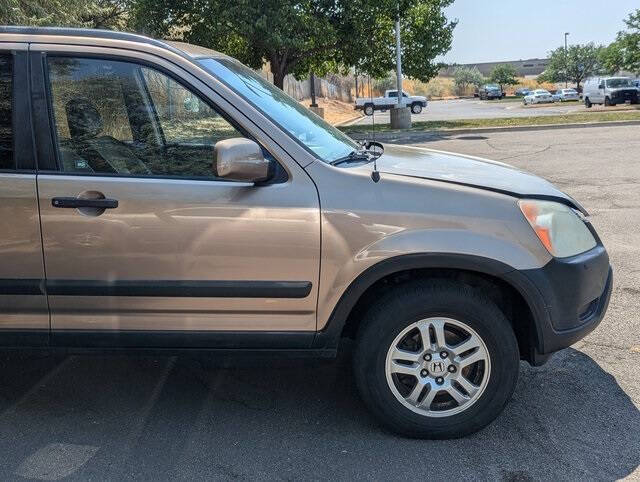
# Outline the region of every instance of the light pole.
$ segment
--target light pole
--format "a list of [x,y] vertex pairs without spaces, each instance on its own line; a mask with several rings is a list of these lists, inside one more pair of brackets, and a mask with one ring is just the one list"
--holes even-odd
[[568,86],[568,57],[567,42],[567,38],[570,34],[569,32],[565,32],[564,35],[565,51],[564,49],[565,65],[565,88],[569,87]]
[[397,92],[397,104],[398,108],[402,107],[403,100],[402,91],[402,77],[401,54],[401,40],[400,25],[399,12],[395,25],[396,47],[396,70]]

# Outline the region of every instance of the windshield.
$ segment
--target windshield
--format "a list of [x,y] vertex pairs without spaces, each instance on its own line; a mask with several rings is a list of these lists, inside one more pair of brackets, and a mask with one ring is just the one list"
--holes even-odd
[[484,87],[487,89],[499,89],[499,86],[496,84],[489,84]]
[[606,81],[607,88],[608,87],[612,88],[623,87],[630,87],[631,85],[630,80],[625,78],[618,78],[616,79],[610,79]]
[[348,155],[359,148],[358,144],[340,131],[326,122],[252,70],[240,63],[232,59],[220,58],[202,58],[197,61],[213,75],[252,104],[265,115],[281,127],[292,137],[316,157],[326,162],[330,162]]

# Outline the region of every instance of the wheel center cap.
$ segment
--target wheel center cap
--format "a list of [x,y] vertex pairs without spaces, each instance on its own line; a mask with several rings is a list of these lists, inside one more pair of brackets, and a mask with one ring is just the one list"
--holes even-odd
[[441,360],[435,360],[430,363],[430,372],[435,375],[441,375],[445,373],[447,368],[445,362]]

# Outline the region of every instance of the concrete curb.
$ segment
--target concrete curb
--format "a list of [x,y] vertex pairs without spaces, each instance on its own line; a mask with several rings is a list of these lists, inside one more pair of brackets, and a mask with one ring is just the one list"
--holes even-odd
[[636,125],[640,125],[640,120],[625,120],[621,121],[610,121],[596,122],[578,123],[556,124],[548,124],[525,126],[507,126],[499,127],[447,129],[435,129],[434,132],[447,133],[479,133],[483,132],[487,133],[494,132],[520,131],[533,130],[548,130],[572,128],[581,128],[615,126]]
[[[376,132],[375,136],[377,140],[385,140],[385,138],[393,138],[397,140],[400,137],[411,137],[423,135],[436,136],[466,134],[529,131],[550,130],[576,128],[606,127],[623,126],[640,125],[640,120],[624,120],[622,121],[613,121],[578,123],[556,124],[549,124],[526,126],[514,126],[492,127],[441,129],[427,129],[420,131],[402,131]],[[364,135],[368,137],[369,133],[365,131],[351,132],[350,135],[355,136]]]

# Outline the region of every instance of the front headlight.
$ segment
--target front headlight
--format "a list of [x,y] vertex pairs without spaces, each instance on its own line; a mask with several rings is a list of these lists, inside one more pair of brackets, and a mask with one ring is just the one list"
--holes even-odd
[[578,214],[568,206],[556,202],[526,199],[518,201],[519,206],[523,214],[542,243],[552,256],[562,258],[576,255],[594,248],[597,243],[594,237]]

